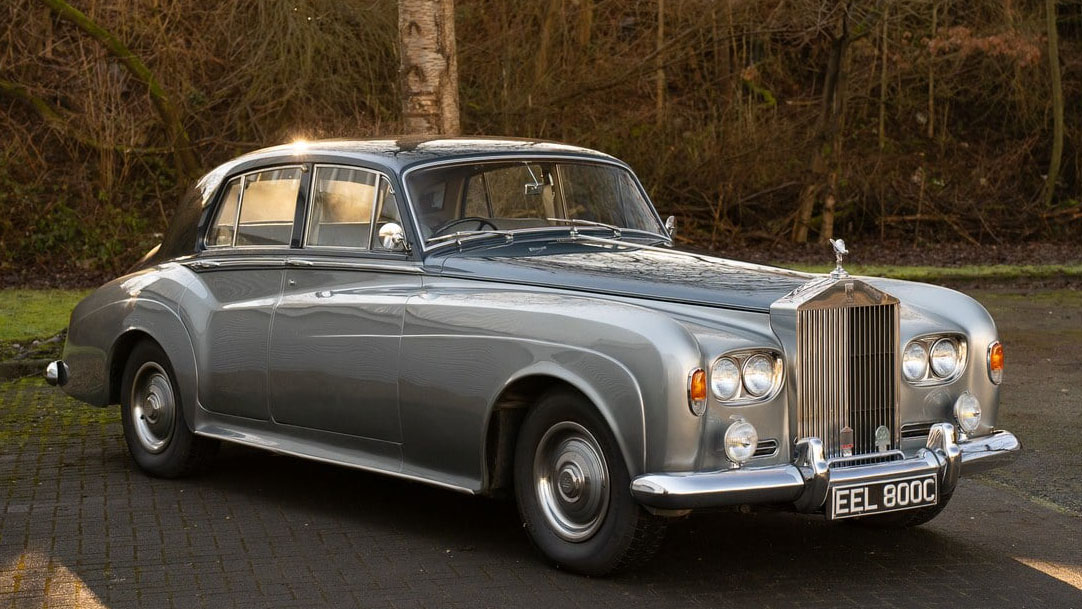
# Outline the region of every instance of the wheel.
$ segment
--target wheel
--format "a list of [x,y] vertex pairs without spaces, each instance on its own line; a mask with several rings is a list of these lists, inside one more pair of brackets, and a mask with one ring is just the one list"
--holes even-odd
[[444,231],[454,226],[469,222],[477,222],[478,226],[477,230],[481,230],[485,225],[489,226],[494,230],[499,230],[495,224],[489,220],[485,218],[477,216],[467,216],[461,218],[453,219],[442,224],[432,231],[432,237],[438,236]]
[[951,494],[943,494],[936,505],[927,507],[849,519],[854,524],[871,528],[888,529],[903,529],[922,525],[932,520],[942,512],[950,501]]
[[514,483],[519,512],[531,539],[541,552],[559,566],[582,574],[599,576],[635,566],[649,559],[660,545],[666,521],[647,512],[631,496],[629,474],[615,440],[604,421],[585,397],[573,391],[559,390],[545,395],[528,413],[520,430],[515,450]]
[[158,477],[173,478],[188,475],[202,469],[209,464],[217,450],[218,444],[216,440],[195,436],[186,422],[172,367],[165,353],[156,343],[145,341],[136,345],[128,358],[122,379],[121,408],[123,431],[128,450],[136,464],[147,473]]

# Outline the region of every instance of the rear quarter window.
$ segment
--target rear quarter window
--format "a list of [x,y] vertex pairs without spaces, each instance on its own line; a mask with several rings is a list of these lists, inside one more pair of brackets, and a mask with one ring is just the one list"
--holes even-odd
[[231,180],[226,186],[215,219],[207,236],[206,243],[207,247],[229,247],[288,246],[291,239],[301,179],[301,167],[286,167],[252,173]]

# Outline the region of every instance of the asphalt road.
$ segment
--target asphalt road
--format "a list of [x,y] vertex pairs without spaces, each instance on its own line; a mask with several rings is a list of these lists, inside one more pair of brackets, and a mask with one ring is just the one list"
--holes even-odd
[[[1041,468],[1040,452],[991,478],[963,481],[949,508],[936,521],[914,530],[885,532],[826,522],[821,518],[770,512],[700,514],[674,523],[658,557],[643,570],[607,579],[587,579],[552,569],[533,551],[510,502],[472,497],[384,477],[227,446],[208,475],[181,481],[152,480],[134,469],[122,444],[118,412],[84,407],[37,381],[0,383],[0,607],[508,607],[868,607],[1082,607],[1082,517],[1067,505],[1082,473],[1070,470],[1079,441],[1059,436],[1061,426],[1074,430],[1078,387],[1070,363],[1082,355],[1063,351],[1070,343],[1021,341],[1027,319],[1056,328],[1057,320],[1036,316],[1022,297],[1000,321],[1006,337],[1015,328],[1020,346],[1008,354],[1009,378],[1026,379],[1015,392],[1027,391],[1049,411],[1041,418],[1015,393],[1012,417],[1031,428],[1022,439],[1052,457],[1056,468]],[[1060,368],[1040,364],[1044,351],[1068,361]],[[1050,317],[1080,314],[1077,297],[1073,309],[1060,307]]]

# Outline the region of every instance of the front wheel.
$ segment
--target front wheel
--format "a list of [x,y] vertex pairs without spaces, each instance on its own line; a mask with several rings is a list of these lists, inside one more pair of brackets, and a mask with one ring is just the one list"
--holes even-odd
[[645,511],[631,496],[629,474],[616,442],[604,421],[584,397],[572,391],[558,390],[545,395],[528,414],[520,431],[516,447],[514,470],[515,491],[521,517],[534,544],[557,565],[585,575],[601,575],[632,567],[650,558],[659,545],[664,533],[665,521]]
[[186,422],[172,367],[166,354],[156,342],[144,341],[135,346],[128,359],[122,379],[121,412],[124,435],[129,452],[138,466],[151,475],[168,478],[181,477],[195,472],[207,466],[216,452],[218,445],[216,440],[195,436]]

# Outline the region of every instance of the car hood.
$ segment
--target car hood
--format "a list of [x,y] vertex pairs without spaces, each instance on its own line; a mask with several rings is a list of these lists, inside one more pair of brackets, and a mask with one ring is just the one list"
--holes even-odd
[[590,292],[763,312],[768,312],[771,303],[812,279],[812,275],[771,267],[749,264],[684,252],[626,246],[596,245],[580,243],[515,244],[438,256],[442,263],[437,263],[440,275],[561,288]]

